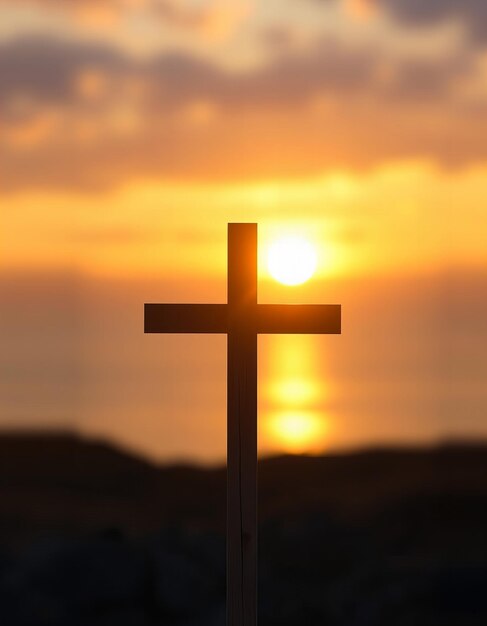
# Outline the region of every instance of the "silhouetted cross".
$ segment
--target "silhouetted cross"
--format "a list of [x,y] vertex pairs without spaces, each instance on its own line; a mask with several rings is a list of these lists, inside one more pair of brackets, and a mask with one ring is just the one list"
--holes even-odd
[[256,626],[257,534],[257,334],[312,333],[340,334],[341,330],[341,305],[289,305],[257,304],[257,224],[228,224],[228,304],[145,304],[145,333],[227,333],[227,533],[227,626]]

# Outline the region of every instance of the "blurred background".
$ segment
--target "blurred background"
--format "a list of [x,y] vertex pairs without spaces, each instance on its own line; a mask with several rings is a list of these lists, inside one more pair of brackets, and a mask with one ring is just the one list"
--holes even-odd
[[[294,412],[314,425],[312,435],[300,447],[321,451],[384,442],[423,442],[485,435],[487,290],[485,227],[487,109],[485,8],[483,2],[446,3],[290,0],[284,2],[139,0],[1,1],[0,68],[2,117],[1,424],[6,428],[59,428],[107,438],[153,459],[225,460],[225,340],[221,337],[143,337],[142,302],[224,302],[226,298],[226,233],[228,221],[259,222],[260,302],[341,302],[344,316],[342,338],[260,338],[260,445],[263,453],[293,447],[278,427],[276,413]],[[308,238],[319,252],[317,273],[301,287],[273,286],[265,262],[269,244],[289,232]],[[307,389],[288,394],[282,389],[306,381]],[[285,371],[286,354],[297,364]]]
[[[486,623],[477,588],[485,583],[484,539],[478,525],[484,519],[487,418],[487,249],[486,245],[487,149],[487,6],[483,0],[265,0],[0,0],[0,228],[0,423],[3,433],[3,539],[9,598],[29,596],[39,587],[18,555],[21,548],[44,574],[41,554],[71,554],[72,541],[103,541],[113,548],[155,532],[158,542],[216,554],[209,532],[220,541],[225,516],[224,473],[226,442],[226,339],[218,336],[159,336],[143,334],[143,302],[226,302],[227,222],[251,221],[259,224],[259,302],[342,303],[342,336],[259,337],[259,451],[275,480],[260,506],[270,539],[284,536],[291,573],[277,596],[262,594],[266,622],[376,624],[387,615],[397,624],[455,624]],[[317,269],[310,281],[290,288],[274,281],[267,266],[268,251],[279,238],[292,234],[305,238],[317,250]],[[355,555],[341,564],[344,582],[316,577],[303,582],[297,560],[330,542]],[[34,594],[40,604],[29,617],[20,617],[14,601],[9,624],[74,623],[75,603],[62,611],[53,591]],[[120,612],[114,623],[189,623],[196,618],[166,607]],[[386,565],[379,566],[366,528],[382,539],[392,517],[403,530],[381,549]],[[417,581],[419,571],[426,581],[446,577],[422,605],[403,580]],[[181,573],[182,591],[197,569],[194,560],[179,560],[163,550],[164,559]],[[287,570],[269,546],[261,578],[276,581]],[[167,481],[135,496],[142,467]],[[444,610],[449,585],[470,590],[459,608]],[[370,478],[370,493],[390,474],[390,485],[357,503],[362,473]],[[221,587],[207,613],[211,625],[221,619]],[[219,502],[199,501],[194,492],[212,483]],[[300,599],[296,589],[318,589],[322,604]],[[382,603],[427,608],[388,614]],[[371,609],[358,590],[381,588]],[[275,607],[295,593],[297,604],[280,614]],[[137,559],[158,551],[129,544]],[[392,591],[383,587],[398,567],[400,580]],[[415,502],[398,513],[399,500],[409,494]],[[52,534],[57,548],[38,548]],[[179,540],[167,539],[170,524],[177,528]],[[290,486],[295,474],[309,487]],[[452,534],[438,532],[452,518]],[[344,488],[347,475],[358,490]],[[176,466],[185,476],[169,479]],[[321,562],[340,558],[323,552]]]

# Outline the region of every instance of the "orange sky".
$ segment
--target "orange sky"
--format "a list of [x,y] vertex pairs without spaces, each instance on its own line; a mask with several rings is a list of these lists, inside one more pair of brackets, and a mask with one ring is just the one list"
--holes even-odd
[[[111,0],[102,4],[91,0],[0,0],[0,106],[4,126],[0,138],[2,279],[10,285],[21,274],[17,296],[22,302],[36,276],[75,276],[89,283],[129,281],[132,296],[145,297],[144,284],[155,298],[223,299],[225,294],[212,288],[203,294],[201,285],[224,285],[226,267],[226,224],[230,221],[258,221],[261,260],[271,244],[280,234],[299,233],[315,243],[320,257],[314,285],[293,293],[279,292],[278,299],[329,300],[320,287],[355,280],[400,280],[404,277],[433,277],[449,271],[483,275],[486,261],[485,230],[487,186],[487,11],[485,1],[399,0],[342,1],[296,0]],[[71,411],[47,400],[35,351],[24,350],[9,374],[1,423],[46,425],[50,423],[105,434],[130,445],[133,430],[121,434],[114,415],[99,400],[82,409],[73,391],[71,418],[48,417]],[[283,389],[284,372],[266,369],[262,401],[268,420],[261,436],[280,449],[271,423],[278,406],[292,433],[297,418],[321,442],[334,435],[322,408],[333,403],[325,365],[305,365],[305,343],[300,347],[304,375],[288,375],[287,388],[302,389],[303,404],[295,408]],[[184,431],[188,444],[150,449],[150,435],[133,445],[156,456],[206,455],[192,442],[189,425]],[[360,441],[407,438],[404,430],[387,435],[383,426],[371,426]],[[33,403],[22,405],[11,381],[26,385],[27,372]],[[262,298],[274,294],[265,265],[261,262]],[[3,333],[19,340],[24,330],[4,324]],[[166,405],[164,396],[153,406],[182,413],[183,405]],[[44,357],[53,364],[64,357],[46,346]],[[208,415],[218,395],[197,401]],[[94,363],[98,342],[92,337],[86,362]],[[305,397],[319,377],[320,400]],[[215,429],[219,443],[207,456],[218,457],[223,429]],[[354,301],[346,288],[339,288],[335,295]],[[134,344],[140,363],[149,356]],[[354,443],[341,430],[340,441]],[[5,368],[13,357],[4,352]],[[84,308],[98,310],[90,299]],[[280,384],[281,401],[274,398]],[[170,285],[180,283],[178,294]],[[278,344],[268,350],[277,355]]]

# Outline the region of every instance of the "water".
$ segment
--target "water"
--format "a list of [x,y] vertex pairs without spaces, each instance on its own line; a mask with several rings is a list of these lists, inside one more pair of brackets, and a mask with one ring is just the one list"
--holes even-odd
[[[391,443],[427,443],[433,440],[486,437],[487,433],[487,352],[487,274],[479,271],[445,270],[424,275],[342,280],[314,286],[305,296],[311,302],[340,302],[343,306],[343,332],[341,336],[259,337],[259,425],[261,453],[284,451],[321,451]],[[156,459],[184,459],[212,462],[225,459],[226,365],[226,340],[224,336],[143,335],[143,301],[225,301],[224,284],[211,282],[94,279],[73,272],[61,275],[23,274],[1,277],[1,343],[0,424],[6,428],[55,428],[104,437]]]

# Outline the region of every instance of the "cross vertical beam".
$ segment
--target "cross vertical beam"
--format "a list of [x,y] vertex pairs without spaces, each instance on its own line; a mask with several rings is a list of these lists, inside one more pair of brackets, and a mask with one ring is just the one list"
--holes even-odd
[[227,626],[256,626],[257,620],[257,508],[256,504],[257,478],[257,335],[279,333],[316,333],[341,334],[341,305],[279,305],[257,304],[257,224],[228,224],[228,304],[166,304],[146,303],[144,309],[144,333],[226,333],[228,355],[227,370],[227,543]]
[[257,564],[257,340],[256,316],[257,302],[257,224],[228,224],[228,330],[227,349],[228,353],[227,406],[227,626],[256,626]]

